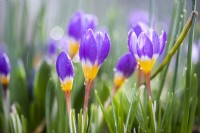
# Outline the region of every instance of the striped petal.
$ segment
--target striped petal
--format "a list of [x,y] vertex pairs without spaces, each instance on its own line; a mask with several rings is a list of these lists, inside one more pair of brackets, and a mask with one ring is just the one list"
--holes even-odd
[[138,60],[139,57],[137,53],[137,45],[138,39],[134,31],[132,30],[130,30],[128,34],[128,48],[132,55],[136,57],[134,58],[137,58]]
[[145,24],[141,22],[138,22],[133,28],[134,31],[138,38],[141,32],[146,32],[146,31],[148,28],[149,27]]
[[110,50],[110,40],[107,33],[97,32],[95,35],[97,46],[98,52],[97,59],[99,67],[103,62],[104,62],[107,57]]
[[153,54],[153,46],[151,41],[147,35],[143,32],[142,32],[139,37],[138,40],[137,51],[140,58],[146,58],[146,57],[150,59],[152,58]]
[[97,58],[97,46],[93,31],[90,29],[88,30],[87,30],[85,34],[83,36],[81,40],[79,52],[80,59],[82,63],[85,62],[89,61],[92,64],[90,65],[94,65],[95,62]]
[[166,43],[167,36],[165,31],[162,31],[162,33],[160,37],[160,48],[159,55],[161,55],[165,47]]

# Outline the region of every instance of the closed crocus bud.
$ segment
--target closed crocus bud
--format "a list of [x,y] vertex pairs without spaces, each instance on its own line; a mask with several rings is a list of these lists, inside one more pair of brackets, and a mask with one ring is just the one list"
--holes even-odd
[[80,46],[79,54],[80,58],[80,62],[81,62],[84,75],[86,82],[89,81],[93,81],[95,78],[101,65],[105,60],[107,57],[110,50],[110,40],[107,33],[99,32],[93,33],[92,29],[90,29],[86,31],[82,38]]
[[145,73],[149,73],[151,71],[156,60],[162,53],[164,49],[166,42],[166,33],[163,31],[161,35],[159,36],[157,32],[151,29],[148,29],[146,32],[142,31],[137,37],[137,33],[133,30],[130,31],[128,37],[128,47],[130,52],[134,55],[137,60],[137,61],[141,68]]
[[71,92],[73,83],[74,73],[74,68],[72,62],[70,58],[66,52],[62,51],[59,55],[56,62],[56,69],[61,82],[61,85],[62,89],[65,93],[67,92]]
[[87,29],[91,29],[94,30],[96,28],[97,24],[97,18],[94,16],[93,15],[84,13],[84,12],[79,11],[72,15],[72,16],[69,23],[68,27],[69,43],[69,54],[72,59],[76,54],[78,52],[79,48],[80,41],[82,36]]
[[117,63],[115,67],[114,83],[117,88],[121,86],[124,82],[127,79],[132,75],[135,70],[137,66],[137,62],[136,60],[130,52],[125,53],[122,57],[121,56]]
[[10,64],[9,59],[6,53],[0,53],[0,81],[4,88],[6,88],[9,82],[10,78]]

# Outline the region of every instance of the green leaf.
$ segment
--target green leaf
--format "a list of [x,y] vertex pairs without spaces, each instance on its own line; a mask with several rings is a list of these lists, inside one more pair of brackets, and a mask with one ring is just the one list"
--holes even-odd
[[114,133],[113,129],[111,125],[111,118],[110,117],[105,110],[98,95],[97,91],[95,89],[95,95],[98,102],[100,106],[103,113],[103,115],[105,119],[110,132],[113,133]]
[[198,87],[197,76],[198,75],[194,74],[194,84],[192,88],[193,88],[192,98],[190,110],[190,116],[188,128],[188,132],[192,132],[194,121],[196,109],[198,100],[197,95],[198,91]]
[[83,119],[82,113],[82,109],[81,109],[79,114],[78,115],[78,133],[82,133],[83,129],[82,128],[82,123],[83,125],[82,121],[83,120],[82,117]]
[[71,126],[69,127],[72,127],[72,131],[71,129],[72,133],[76,133],[76,120],[75,115],[75,111],[74,108],[71,112]]
[[137,112],[138,102],[139,102],[141,90],[140,90],[138,94],[136,95],[138,95],[136,101],[134,99],[134,95],[132,96],[132,100],[131,100],[129,109],[128,114],[126,119],[125,128],[125,132],[131,132],[131,131],[133,124],[136,112]]
[[44,118],[45,106],[45,100],[47,84],[49,79],[51,75],[51,67],[49,63],[45,60],[44,60],[41,65],[38,71],[35,76],[34,85],[34,101],[36,104],[37,109],[36,113],[37,112],[35,117],[38,118],[37,121],[37,123],[41,123],[42,119]]
[[88,109],[86,108],[85,116],[84,118],[84,122],[83,125],[84,123],[83,129],[83,133],[87,133],[88,121]]
[[153,110],[153,106],[151,97],[149,97],[149,106],[150,116],[150,120],[151,132],[154,133],[156,131],[155,128],[154,117],[154,115],[153,112],[154,114]]
[[112,108],[112,112],[114,120],[115,132],[118,133],[118,126],[117,121],[118,123],[116,116],[115,109],[113,101],[111,94],[110,96]]
[[22,115],[21,115],[22,129],[22,133],[27,133],[27,119]]
[[47,133],[51,133],[52,129],[51,130],[52,126],[50,125],[52,125],[51,120],[52,122],[51,117],[51,113],[54,96],[55,90],[55,81],[54,83],[53,79],[50,79],[48,82],[48,84],[46,90],[45,109],[45,116],[47,131]]
[[[187,61],[186,80],[185,94],[184,101],[185,99],[184,104],[185,102],[184,111],[184,116],[181,126],[181,131],[182,133],[186,133],[188,130],[189,115],[190,99],[191,89],[192,69],[192,48],[194,35],[194,31],[195,25],[196,17],[198,13],[196,11],[196,15],[193,15],[195,16],[191,18],[191,27],[189,39],[189,43],[187,44],[189,44],[188,48]],[[192,9],[194,13],[196,9],[196,0],[193,0]]]
[[29,101],[27,85],[27,79],[24,66],[22,61],[20,60],[18,60],[16,64],[16,68],[15,66],[13,73],[13,76],[11,76],[11,81],[10,85],[11,84],[10,88],[11,102],[16,102],[20,105],[20,109],[21,109],[23,114],[27,117],[29,116]]

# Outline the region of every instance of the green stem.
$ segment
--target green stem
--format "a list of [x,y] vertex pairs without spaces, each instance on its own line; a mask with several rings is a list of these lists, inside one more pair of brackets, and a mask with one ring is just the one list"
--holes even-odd
[[169,53],[159,67],[156,71],[152,76],[151,78],[152,80],[155,76],[156,78],[156,75],[162,71],[162,70],[166,65],[167,64],[168,64],[171,59],[182,43],[186,36],[192,24],[192,23],[198,14],[198,12],[196,11],[192,11],[192,12],[185,26],[176,42],[173,47],[170,51]]

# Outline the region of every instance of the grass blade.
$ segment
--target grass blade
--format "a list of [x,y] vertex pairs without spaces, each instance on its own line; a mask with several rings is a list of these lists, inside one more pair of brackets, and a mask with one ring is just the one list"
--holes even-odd
[[198,91],[198,87],[197,76],[198,75],[194,74],[194,86],[193,87],[194,91],[193,89],[192,99],[190,112],[190,116],[188,128],[188,132],[192,132],[192,130],[194,122],[195,114],[198,100],[197,95]]
[[102,104],[100,99],[96,90],[95,91],[95,95],[98,102],[100,106],[103,113],[103,115],[105,119],[110,132],[113,133],[114,133],[113,129],[111,125],[110,117],[109,116],[106,112],[103,105]]

